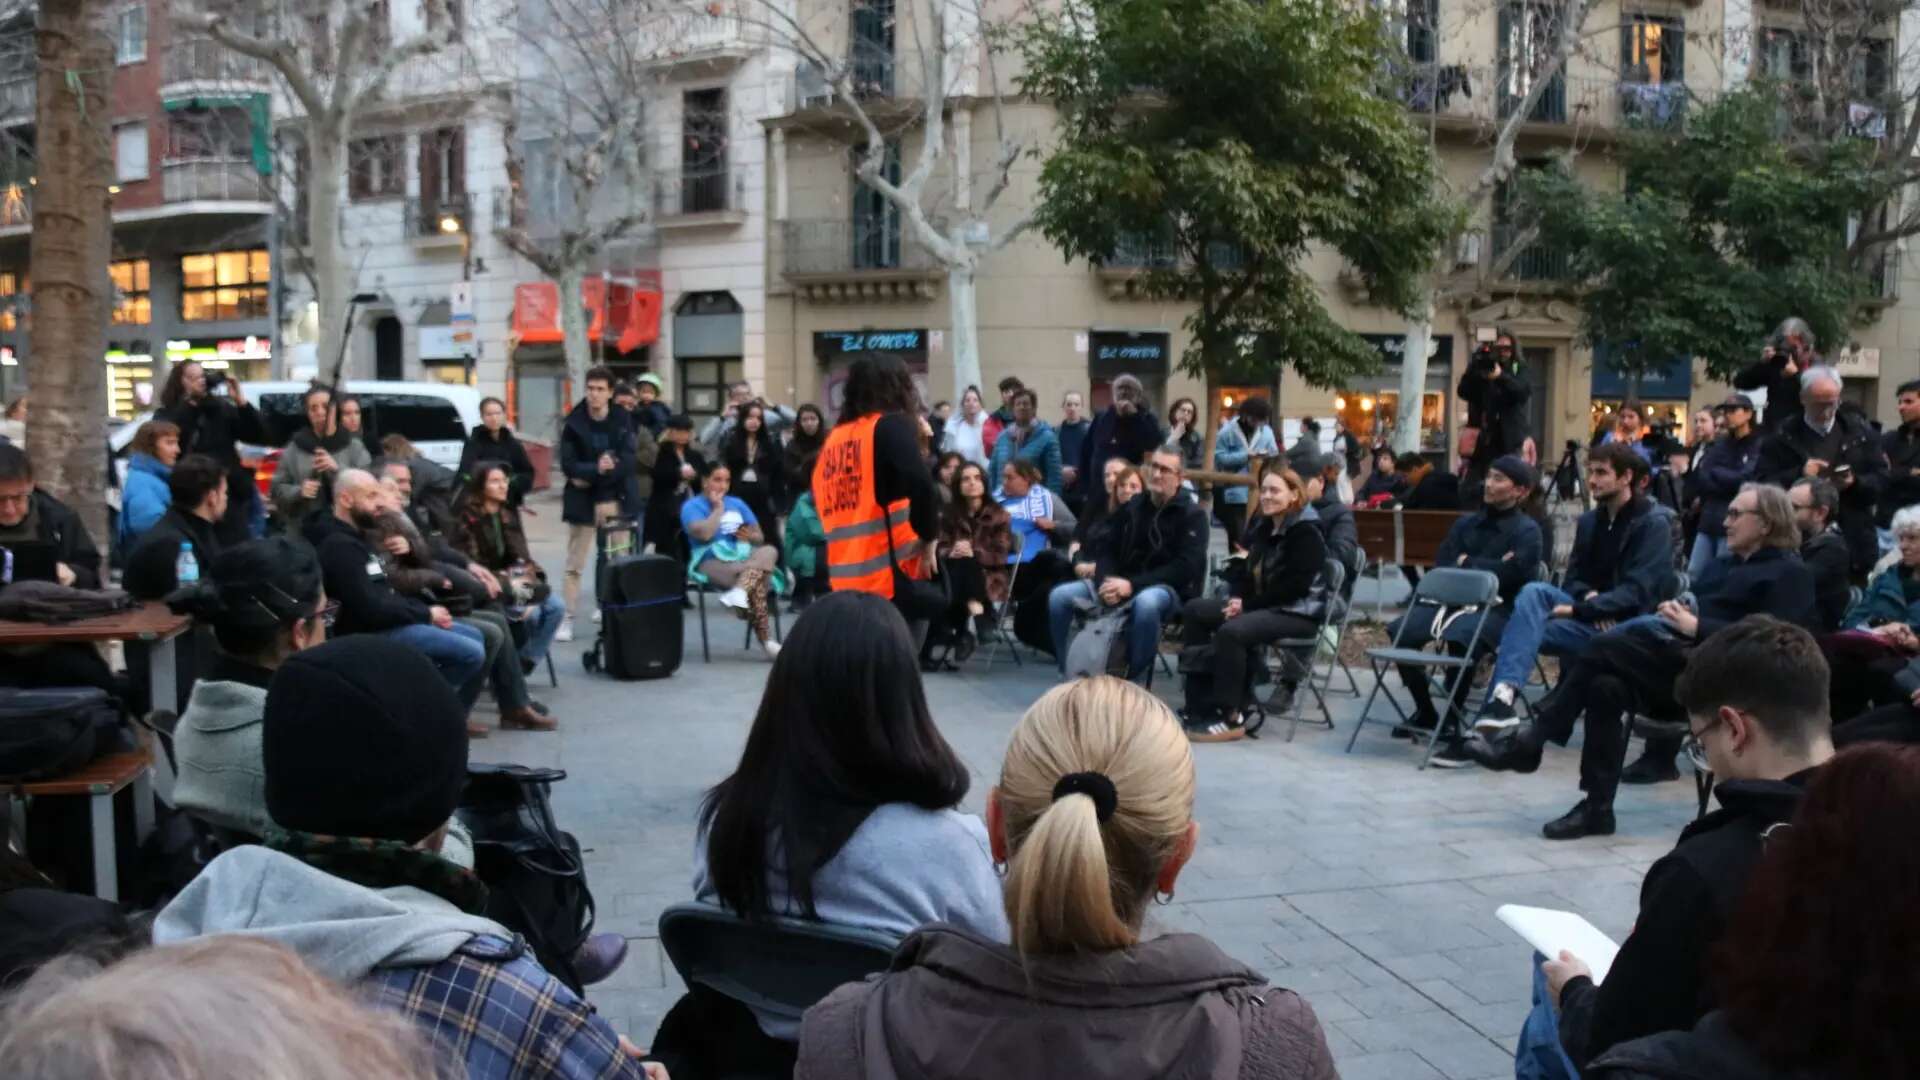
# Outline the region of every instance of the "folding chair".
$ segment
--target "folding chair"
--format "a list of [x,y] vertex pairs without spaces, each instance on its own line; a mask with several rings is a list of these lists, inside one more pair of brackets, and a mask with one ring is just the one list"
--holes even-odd
[[[1322,574],[1328,593],[1328,602],[1310,635],[1298,638],[1284,638],[1268,643],[1269,655],[1279,656],[1280,668],[1275,674],[1281,681],[1292,675],[1300,678],[1300,683],[1315,700],[1323,718],[1318,724],[1332,731],[1334,724],[1324,691],[1317,683],[1312,660],[1323,641],[1326,630],[1345,616],[1344,608],[1351,607],[1342,598],[1341,589],[1345,579],[1345,566],[1335,558],[1329,557],[1324,562]],[[1292,741],[1304,714],[1305,703],[1296,692],[1289,718],[1288,742]],[[1257,706],[1264,724],[1265,708],[1262,704]],[[1332,668],[1328,669],[1327,682],[1331,681]],[[1301,659],[1300,652],[1305,652],[1306,659]]]
[[[1356,675],[1341,652],[1357,606],[1345,592],[1344,582],[1357,579],[1367,565],[1365,550],[1355,547],[1351,568],[1343,567],[1343,583],[1340,595],[1341,615],[1335,624],[1329,664],[1321,680],[1321,693],[1350,695],[1356,699],[1361,697]],[[1331,686],[1336,669],[1344,673],[1349,683],[1349,689],[1337,691]]]
[[[1450,723],[1460,729],[1467,710],[1455,707],[1451,688],[1446,685],[1446,674],[1451,671],[1461,678],[1468,678],[1484,629],[1484,619],[1477,622],[1464,656],[1455,656],[1445,651],[1445,641],[1437,634],[1432,644],[1435,651],[1403,645],[1412,621],[1411,617],[1403,617],[1400,631],[1391,647],[1368,649],[1367,656],[1376,680],[1347,746],[1350,753],[1363,727],[1370,722],[1404,726],[1414,718],[1390,692],[1385,697],[1400,719],[1373,721],[1370,714],[1374,701],[1382,694],[1388,669],[1398,664],[1420,668],[1432,692],[1442,702],[1434,731],[1418,767],[1424,769],[1436,751]],[[1436,625],[1467,610],[1487,610],[1498,602],[1499,580],[1492,572],[1439,567],[1424,574],[1406,609],[1410,615],[1424,604],[1436,609]]]
[[1017,667],[1024,666],[1015,640],[1010,631],[1010,624],[1013,618],[1015,606],[1013,597],[1022,564],[1017,559],[1018,551],[1009,553],[1009,562],[1012,568],[1007,587],[1007,597],[995,607],[991,607],[994,643],[987,656],[986,667],[991,668],[999,652],[1001,645],[1005,644]]
[[676,904],[663,911],[658,922],[659,944],[687,986],[701,985],[758,1012],[798,1023],[804,1011],[842,985],[887,969],[899,939],[881,932],[781,916],[766,916],[747,921],[724,909],[704,904]]
[[[717,595],[725,591],[707,582],[701,582],[689,576],[686,586],[698,596],[697,604],[702,644],[703,662],[711,663],[706,598],[710,593]],[[768,601],[776,639],[784,640],[780,609],[775,591],[770,586]],[[743,638],[743,649],[751,651],[753,647],[752,627],[750,623],[745,627]],[[783,574],[785,570],[775,570],[776,574]]]

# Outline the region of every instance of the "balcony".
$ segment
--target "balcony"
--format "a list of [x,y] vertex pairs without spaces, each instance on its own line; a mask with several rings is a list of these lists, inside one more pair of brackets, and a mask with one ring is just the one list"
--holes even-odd
[[[1570,259],[1568,253],[1563,249],[1535,243],[1526,246],[1511,262],[1504,276],[1504,280],[1515,282],[1548,283],[1564,283],[1571,279]],[[1492,230],[1491,259],[1495,263],[1502,259],[1524,230],[1513,225],[1495,225]]]
[[273,198],[269,180],[259,174],[251,158],[205,158],[165,160],[162,164],[163,200],[168,203],[209,201],[259,203],[270,203]]
[[[1691,109],[1703,98],[1699,91],[1678,81],[1652,82],[1615,76],[1579,77],[1562,74],[1553,77],[1535,100],[1523,123],[1522,131],[1547,136],[1559,129],[1574,129],[1602,137],[1613,137],[1623,129],[1679,130]],[[1426,118],[1433,128],[1487,133],[1512,116],[1529,86],[1523,74],[1501,67],[1478,67],[1454,64],[1421,64],[1390,74],[1388,83],[1406,108]]]
[[701,69],[702,75],[739,62],[751,54],[751,48],[738,15],[703,7],[664,12],[640,30],[640,51],[650,64],[660,67],[684,66]]
[[31,71],[0,80],[0,126],[9,127],[33,123],[36,115],[37,91],[37,75]]
[[434,196],[410,196],[405,200],[404,233],[412,241],[430,246],[437,242],[452,245],[463,245],[472,228],[474,221],[470,197],[463,192]]
[[264,90],[273,76],[271,68],[263,61],[234,52],[209,39],[189,38],[176,41],[169,46],[164,54],[162,98],[176,97],[195,88]]
[[[853,46],[847,80],[853,94],[876,121],[909,115],[918,108],[914,98],[918,88],[902,86],[898,78],[898,68],[893,53],[883,43],[856,41]],[[797,112],[815,112],[832,109],[841,91],[832,82],[829,71],[810,61],[802,60],[795,69],[792,101]]]
[[723,170],[686,173],[677,177],[663,177],[656,181],[654,196],[654,216],[657,227],[663,230],[736,226],[744,223],[748,215],[744,201],[744,177],[733,170]]
[[782,228],[781,274],[796,286],[806,299],[822,302],[864,302],[931,299],[942,270],[936,260],[895,217],[889,216],[857,216],[849,220],[787,221]]

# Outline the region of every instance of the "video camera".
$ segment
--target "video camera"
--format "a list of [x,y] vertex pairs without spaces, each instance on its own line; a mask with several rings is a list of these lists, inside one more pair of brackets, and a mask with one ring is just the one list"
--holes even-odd
[[1470,358],[1470,368],[1475,372],[1483,375],[1490,374],[1500,361],[1495,353],[1495,342],[1483,342],[1476,347]]

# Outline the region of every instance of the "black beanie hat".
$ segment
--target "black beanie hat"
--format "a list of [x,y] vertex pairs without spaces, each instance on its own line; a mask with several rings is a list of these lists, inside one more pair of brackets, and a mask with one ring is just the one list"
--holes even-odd
[[1504,475],[1517,486],[1532,489],[1538,484],[1538,473],[1518,455],[1504,455],[1492,462],[1489,468]]
[[468,757],[465,711],[448,683],[422,653],[381,637],[356,635],[333,640],[290,656],[271,679],[264,712],[263,751],[267,810],[276,824],[290,830],[337,836],[382,839],[416,843],[446,823],[456,807],[465,780]]

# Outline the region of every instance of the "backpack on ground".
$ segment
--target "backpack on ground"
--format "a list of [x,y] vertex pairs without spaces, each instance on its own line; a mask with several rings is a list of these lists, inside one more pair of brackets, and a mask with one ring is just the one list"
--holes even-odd
[[573,957],[592,932],[596,913],[577,840],[557,826],[550,803],[550,785],[567,777],[565,771],[504,764],[469,766],[467,783],[455,815],[472,835],[476,873],[489,889],[485,915],[526,938],[541,966],[579,994],[584,988],[573,968]]
[[1065,665],[1065,676],[1070,679],[1089,675],[1108,674],[1124,678],[1128,670],[1127,633],[1131,618],[1131,606],[1124,606],[1091,617],[1069,643]]
[[59,776],[79,769],[101,755],[122,748],[120,706],[116,699],[96,687],[0,690],[0,784],[18,784]]

